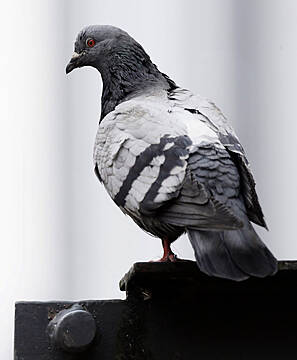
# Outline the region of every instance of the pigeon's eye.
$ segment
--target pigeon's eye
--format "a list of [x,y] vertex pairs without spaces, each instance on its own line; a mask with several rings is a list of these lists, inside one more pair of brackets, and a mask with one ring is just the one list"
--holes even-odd
[[90,38],[86,40],[86,43],[88,47],[93,47],[95,44],[95,40],[91,38]]

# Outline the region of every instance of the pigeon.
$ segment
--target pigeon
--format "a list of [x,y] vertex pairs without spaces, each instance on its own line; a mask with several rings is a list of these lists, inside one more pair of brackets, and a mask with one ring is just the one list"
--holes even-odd
[[180,261],[171,249],[171,243],[186,232],[194,250],[196,262],[201,271],[210,276],[239,281],[252,277],[264,277],[275,274],[277,270],[277,260],[255,232],[251,222],[267,228],[255,188],[255,182],[243,148],[230,124],[213,102],[177,85],[170,77],[158,70],[142,46],[125,31],[111,25],[91,25],[82,29],[76,38],[73,55],[66,68],[66,74],[79,67],[92,66],[100,72],[103,83],[101,102],[101,115],[95,141],[93,157],[96,175],[116,205],[147,233],[162,240],[164,254],[159,261],[166,262]]

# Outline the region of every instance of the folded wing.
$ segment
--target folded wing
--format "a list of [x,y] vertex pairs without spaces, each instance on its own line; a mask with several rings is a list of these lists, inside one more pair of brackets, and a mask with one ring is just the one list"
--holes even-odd
[[249,220],[259,225],[267,228],[255,188],[255,182],[247,159],[244,150],[239,141],[239,140],[232,127],[220,110],[216,106],[214,103],[202,97],[195,95],[188,91],[183,89],[177,89],[170,94],[178,106],[182,107],[196,116],[198,121],[201,121],[205,123],[218,134],[220,141],[229,153],[232,160],[237,167],[240,177],[241,191]]

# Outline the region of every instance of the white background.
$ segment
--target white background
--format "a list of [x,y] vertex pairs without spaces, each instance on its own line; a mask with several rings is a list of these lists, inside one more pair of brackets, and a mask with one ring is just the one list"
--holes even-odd
[[[117,209],[98,182],[93,172],[92,151],[100,110],[101,79],[95,69],[87,68],[74,71],[66,78],[65,67],[73,51],[73,42],[79,30],[87,24],[111,24],[125,29],[142,44],[161,71],[165,72],[182,86],[213,99],[233,124],[246,150],[257,181],[257,188],[270,230],[259,230],[262,237],[279,259],[297,259],[297,249],[295,229],[297,193],[296,186],[297,164],[296,160],[297,28],[297,2],[293,0],[161,0],[142,1],[138,0],[30,1],[13,0],[1,5],[0,109],[1,131],[0,151],[1,177],[0,198],[1,240],[0,263],[0,359],[12,359],[13,325],[14,302],[18,300],[87,299],[119,298],[118,281],[133,262],[151,259],[161,255],[160,241],[146,235]],[[180,256],[192,259],[192,251],[185,237],[177,241],[175,248]]]

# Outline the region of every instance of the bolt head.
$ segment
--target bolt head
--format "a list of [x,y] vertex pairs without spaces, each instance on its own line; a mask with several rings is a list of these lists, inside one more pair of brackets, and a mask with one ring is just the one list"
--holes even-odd
[[59,348],[68,352],[81,352],[90,346],[96,334],[96,324],[94,318],[88,311],[84,310],[81,306],[76,304],[69,309],[60,311],[50,323],[49,322],[48,331],[49,335],[53,343]]

